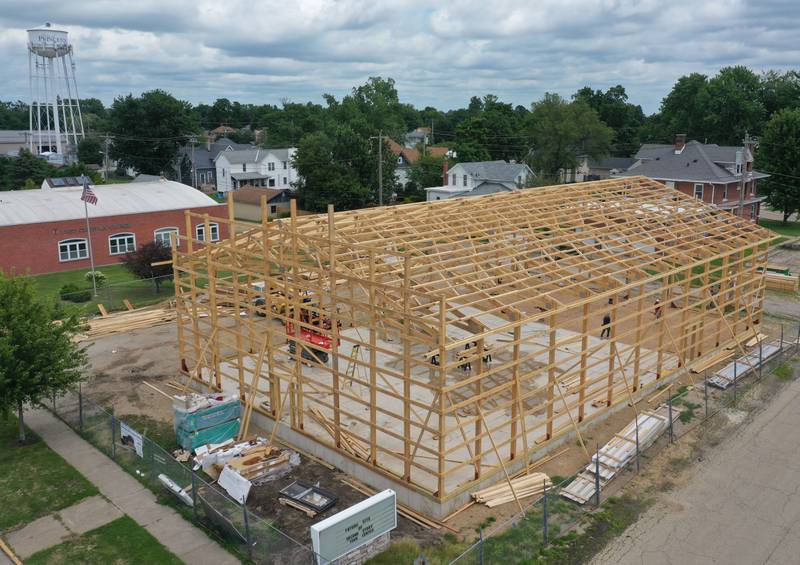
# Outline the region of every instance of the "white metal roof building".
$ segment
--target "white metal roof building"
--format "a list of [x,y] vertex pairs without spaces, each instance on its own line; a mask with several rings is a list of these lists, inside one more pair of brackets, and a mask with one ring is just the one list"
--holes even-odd
[[[174,181],[158,180],[159,181],[100,185],[92,185],[91,188],[98,200],[96,205],[89,205],[89,217],[102,217],[184,209],[218,205],[216,201],[194,188]],[[38,189],[0,192],[0,226],[8,226],[80,219],[85,218],[84,203],[80,198],[82,190],[81,185],[45,190]]]

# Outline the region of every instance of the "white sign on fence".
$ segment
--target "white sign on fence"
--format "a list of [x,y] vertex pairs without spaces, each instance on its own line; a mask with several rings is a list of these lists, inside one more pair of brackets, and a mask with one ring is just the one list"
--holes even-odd
[[394,491],[387,489],[336,514],[315,524],[310,527],[313,548],[317,556],[317,563],[321,565],[337,559],[388,532],[397,526],[396,495]]
[[134,430],[124,423],[120,421],[120,438],[122,444],[133,447],[137,455],[141,458],[143,458],[143,440],[142,435]]

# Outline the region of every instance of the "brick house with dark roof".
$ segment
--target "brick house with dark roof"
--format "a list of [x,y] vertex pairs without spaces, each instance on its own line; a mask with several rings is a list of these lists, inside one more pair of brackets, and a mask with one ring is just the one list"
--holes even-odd
[[[421,156],[421,152],[417,149],[402,146],[390,138],[387,138],[387,144],[390,151],[397,159],[397,163],[395,171],[395,176],[398,183],[403,187],[410,180],[409,175],[411,166],[418,161]],[[426,151],[428,155],[436,157],[445,157],[449,151],[449,147],[427,147]]]
[[634,157],[637,161],[626,171],[612,176],[619,177],[643,175],[730,212],[756,222],[760,214],[761,202],[766,198],[758,195],[757,180],[770,176],[753,169],[753,147],[720,146],[715,144],[704,144],[694,140],[686,142],[685,135],[678,134],[674,145],[662,144],[643,144]]

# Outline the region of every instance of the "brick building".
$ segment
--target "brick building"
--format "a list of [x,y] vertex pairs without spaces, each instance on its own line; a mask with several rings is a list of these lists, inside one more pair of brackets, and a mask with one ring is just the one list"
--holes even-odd
[[756,222],[760,214],[761,202],[766,198],[758,195],[757,180],[770,176],[753,169],[753,146],[748,147],[722,146],[685,140],[685,135],[678,134],[674,145],[662,144],[643,144],[634,157],[636,161],[627,171],[612,176],[619,177],[643,175],[663,183],[670,188],[674,188],[737,215],[741,215],[745,218]]
[[[68,186],[42,189],[0,192],[0,269],[7,272],[38,274],[77,269],[90,269],[89,246],[83,202],[80,198],[83,187]],[[124,254],[146,243],[157,240],[169,245],[171,232],[186,235],[185,210],[222,218],[227,217],[227,208],[190,186],[162,179],[157,181],[92,186],[98,200],[96,205],[88,205],[92,250],[96,267],[120,262]],[[227,226],[211,220],[209,237],[213,240],[227,237]],[[192,225],[193,237],[205,240],[205,224]]]

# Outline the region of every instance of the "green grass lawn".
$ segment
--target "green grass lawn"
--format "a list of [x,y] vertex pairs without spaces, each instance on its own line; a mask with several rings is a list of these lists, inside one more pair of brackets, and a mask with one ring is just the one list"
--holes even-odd
[[[75,304],[62,301],[62,304],[77,307],[81,313],[89,313],[93,314],[98,312],[97,304],[101,302],[108,311],[125,309],[122,299],[127,299],[136,307],[157,303],[168,299],[174,295],[172,282],[167,280],[162,283],[160,293],[155,292],[152,282],[139,279],[133,275],[120,264],[105,266],[96,268],[106,276],[105,285],[98,289],[98,296],[88,302]],[[74,284],[80,288],[91,289],[91,281],[85,280],[85,275],[89,268],[55,273],[30,276],[36,283],[37,289],[41,297],[50,300],[59,300],[59,289],[66,284]]]
[[94,564],[101,565],[112,564],[116,565],[135,564],[179,564],[183,562],[163,546],[148,532],[128,516],[124,516],[101,527],[35,554],[26,560],[26,564]]
[[63,459],[48,447],[38,436],[27,430],[29,442],[22,446],[18,444],[17,418],[7,420],[0,418],[0,461],[2,461],[0,476],[0,531],[28,523],[40,517],[69,506],[87,497],[98,494],[98,490]]
[[800,236],[800,222],[786,222],[785,224],[779,220],[762,219],[759,220],[759,225],[783,236],[794,237]]

